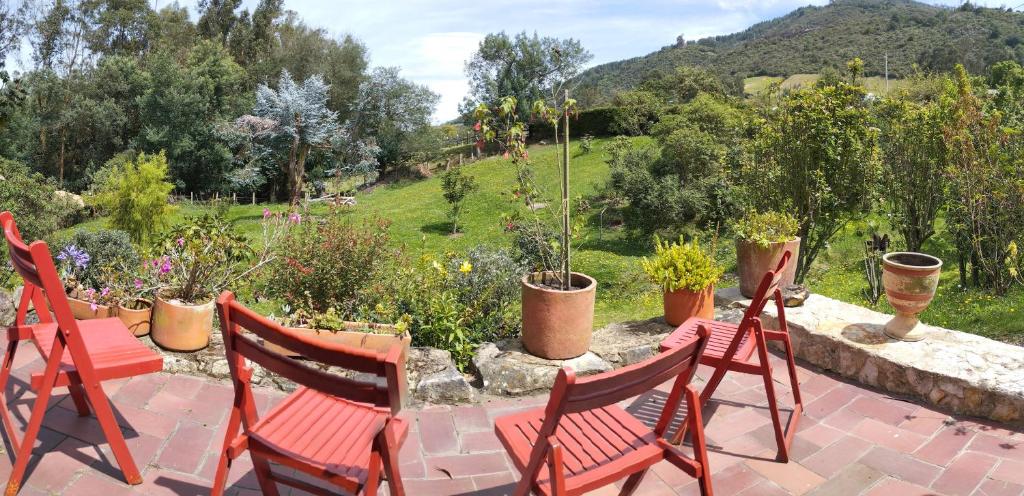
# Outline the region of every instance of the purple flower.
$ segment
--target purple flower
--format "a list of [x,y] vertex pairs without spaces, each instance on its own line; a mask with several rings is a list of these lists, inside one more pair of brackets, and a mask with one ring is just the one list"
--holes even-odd
[[110,291],[110,288],[108,287],[104,287],[101,291],[101,297],[105,297],[109,295]]
[[164,257],[163,263],[160,267],[160,274],[165,274],[171,271],[172,266],[171,261],[169,257]]
[[175,241],[178,245],[180,247],[184,246],[185,242],[185,239],[183,238],[179,238]]
[[289,221],[292,223],[297,224],[301,223],[301,214],[294,212],[289,215]]
[[85,269],[88,265],[90,261],[90,257],[88,253],[73,244],[69,244],[57,255],[56,259],[62,261],[71,261],[78,269]]
[[269,208],[264,208],[263,211],[263,218],[266,219],[270,217],[271,216],[271,212]]
[[141,290],[143,287],[143,281],[140,279],[135,279],[134,281],[134,285],[137,290]]
[[98,306],[95,302],[91,302],[90,305],[90,309],[95,312],[96,311],[98,310]]

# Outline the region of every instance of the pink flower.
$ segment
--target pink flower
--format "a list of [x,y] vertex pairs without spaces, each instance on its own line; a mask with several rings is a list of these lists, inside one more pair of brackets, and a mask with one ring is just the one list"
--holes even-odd
[[294,212],[289,215],[289,222],[296,224],[302,223],[301,222],[301,214]]
[[143,281],[140,279],[135,279],[134,281],[134,285],[136,289],[142,289],[143,285]]
[[266,219],[270,217],[271,216],[271,212],[269,208],[264,208],[263,211],[263,218]]
[[185,239],[183,238],[178,238],[176,241],[179,247],[180,247],[184,246],[185,242]]
[[523,157],[524,159],[528,159],[529,157],[528,152],[526,151],[523,152]]
[[95,312],[96,311],[98,310],[98,306],[95,302],[91,302],[90,305],[90,309]]
[[482,125],[481,121],[477,121],[474,126],[473,129],[478,132],[481,130],[482,126]]
[[104,297],[110,294],[110,288],[108,287],[104,287],[101,292],[101,296]]
[[503,158],[507,160],[508,158],[509,160],[510,155],[508,151],[505,151],[503,155]]
[[172,266],[171,261],[169,257],[164,257],[164,260],[162,265],[160,268],[160,274],[165,274],[171,271]]

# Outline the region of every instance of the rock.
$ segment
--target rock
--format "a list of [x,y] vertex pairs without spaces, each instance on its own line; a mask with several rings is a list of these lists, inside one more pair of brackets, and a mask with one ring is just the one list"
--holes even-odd
[[0,325],[6,326],[13,325],[16,313],[18,300],[14,295],[6,291],[0,290]]
[[522,395],[550,389],[559,370],[564,366],[573,367],[578,377],[612,370],[611,364],[593,352],[589,352],[579,357],[568,360],[547,360],[531,355],[525,351],[518,339],[507,339],[494,343],[486,343],[480,346],[473,359],[473,363],[480,375],[483,382],[483,388],[487,393],[505,395]]
[[593,335],[590,350],[602,359],[618,367],[625,366],[642,361],[652,356],[657,352],[660,342],[673,330],[672,326],[667,325],[661,317],[649,320],[618,323],[611,324],[595,331]]
[[785,307],[797,307],[802,306],[809,296],[810,294],[806,287],[799,285],[789,285],[782,288],[783,302]]
[[457,368],[453,361],[449,352],[434,348],[425,347],[423,348],[411,348],[406,363],[407,376],[410,390],[415,398],[421,401],[433,403],[455,403],[471,401],[475,395],[475,391],[466,378]]

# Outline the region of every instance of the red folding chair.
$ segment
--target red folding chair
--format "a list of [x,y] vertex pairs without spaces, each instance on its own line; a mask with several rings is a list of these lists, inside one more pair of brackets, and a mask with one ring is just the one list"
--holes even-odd
[[[522,476],[514,492],[515,496],[525,496],[533,490],[540,494],[557,496],[581,494],[612,483],[628,475],[620,494],[624,496],[633,493],[650,467],[664,459],[699,480],[702,496],[712,496],[712,489],[697,393],[689,383],[695,372],[698,359],[708,341],[708,330],[701,328],[686,343],[650,359],[615,371],[577,380],[572,369],[562,369],[558,374],[547,406],[496,419],[495,431]],[[615,404],[646,392],[673,378],[676,379],[656,426],[653,430]],[[694,458],[689,457],[663,437],[685,394],[693,438]],[[545,460],[548,466],[547,477],[541,477]]]
[[[80,321],[74,319],[61,281],[46,243],[39,241],[24,245],[11,212],[2,212],[0,216],[12,266],[25,282],[14,325],[7,329],[8,343],[0,376],[0,416],[6,434],[15,454],[12,471],[6,489],[6,495],[16,494],[19,490],[54,387],[67,387],[80,416],[88,416],[92,408],[128,484],[141,484],[142,478],[131,456],[108,400],[101,386],[102,381],[162,371],[162,357],[138,341],[118,317]],[[4,394],[19,343],[30,339],[46,362],[45,371],[31,375],[30,387],[38,393],[23,437],[19,443],[7,408]],[[29,304],[34,306],[41,323],[25,325]],[[47,310],[47,303],[55,316],[55,321]]]
[[[316,494],[329,495],[333,493],[323,488],[270,470],[270,460],[328,482],[354,494],[376,495],[383,469],[392,496],[404,494],[397,455],[408,433],[408,422],[396,417],[400,409],[398,364],[402,350],[397,344],[384,354],[317,340],[292,331],[257,314],[237,302],[232,293],[226,291],[218,297],[217,304],[226,352],[235,390],[234,401],[212,491],[213,496],[222,495],[232,460],[249,450],[262,494],[278,496],[277,482]],[[298,389],[260,419],[257,414],[250,382],[253,373],[247,360],[300,385]],[[351,379],[326,372],[272,351],[257,343],[256,337],[296,352],[313,361],[375,376],[378,380],[371,382]]]
[[[662,351],[670,350],[687,343],[701,326],[709,328],[711,333],[707,348],[700,358],[700,363],[713,367],[715,370],[701,394],[700,404],[704,405],[711,397],[727,371],[761,375],[763,379],[778,446],[778,461],[788,462],[790,448],[799,418],[803,410],[792,347],[787,326],[782,295],[779,285],[784,268],[793,254],[787,250],[781,259],[776,269],[765,274],[748,308],[739,324],[696,318],[689,319],[663,340],[660,346]],[[794,409],[787,427],[783,428],[776,395],[773,385],[772,372],[767,346],[769,340],[781,341],[785,349],[790,380],[794,397]],[[778,311],[779,331],[765,330],[759,318],[768,300],[768,294],[773,296]],[[685,425],[677,431],[674,442],[679,443],[685,433]],[[756,363],[751,360],[755,352],[758,359]]]

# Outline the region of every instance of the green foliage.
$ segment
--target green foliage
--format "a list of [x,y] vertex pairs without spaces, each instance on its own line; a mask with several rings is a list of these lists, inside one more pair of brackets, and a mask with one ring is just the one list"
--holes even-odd
[[33,240],[45,238],[59,227],[61,218],[66,214],[55,200],[55,189],[52,183],[39,174],[31,172],[24,164],[0,157],[0,211],[10,211],[14,216],[24,240]]
[[891,213],[893,226],[901,235],[908,251],[919,251],[924,243],[935,234],[935,220],[945,201],[945,180],[944,171],[947,155],[947,150],[943,132],[948,117],[945,109],[937,103],[917,103],[903,99],[888,99],[879,104],[877,112],[881,129],[879,142],[885,179],[882,183],[884,198]]
[[704,68],[681,65],[666,75],[662,76],[655,75],[641,84],[640,88],[663,99],[669,104],[684,104],[689,102],[700,94],[707,94],[719,97],[730,95],[737,95],[742,92],[742,88],[728,87],[718,75]]
[[877,129],[870,127],[869,112],[865,105],[863,88],[840,83],[834,86],[818,87],[796,91],[783,100],[779,108],[768,114],[753,143],[754,157],[746,163],[740,175],[754,208],[793,211],[800,222],[799,234],[802,239],[801,255],[798,263],[796,280],[802,283],[815,259],[835,234],[851,219],[862,215],[867,209],[879,175],[876,139]]
[[402,78],[397,67],[376,68],[361,86],[355,108],[354,134],[357,138],[374,139],[380,148],[378,159],[385,168],[412,160],[416,152],[424,151],[417,146],[416,139],[427,133],[430,128],[430,117],[441,97],[427,87]]
[[774,243],[788,242],[796,236],[799,229],[799,222],[794,216],[787,212],[768,211],[760,212],[750,210],[743,217],[731,226],[737,238],[754,243],[761,247],[765,248]]
[[968,265],[975,285],[992,289],[998,294],[1005,294],[1020,275],[1018,245],[1024,238],[1024,169],[1020,165],[1024,159],[1024,143],[1019,130],[1001,127],[1001,114],[998,110],[987,112],[974,92],[966,71],[962,66],[957,66],[955,81],[945,99],[951,107],[952,116],[944,132],[949,160],[947,167],[949,199],[948,226],[959,253],[961,283],[966,286]]
[[381,289],[361,311],[360,318],[378,322],[398,322],[410,329],[415,346],[430,346],[450,351],[459,369],[465,371],[479,343],[516,336],[520,328],[520,280],[526,270],[524,266],[515,261],[507,251],[478,246],[463,257],[448,253],[438,257],[428,255],[421,257],[417,263],[403,263],[393,271]]
[[113,228],[126,231],[136,243],[146,243],[152,240],[153,235],[164,227],[169,214],[174,210],[168,202],[168,196],[174,186],[167,182],[168,164],[165,156],[162,152],[155,155],[140,154],[134,157],[129,154],[122,154],[110,160],[106,166],[111,171],[102,174],[106,181],[96,187],[96,195],[89,197],[90,202],[110,215],[110,223]]
[[972,8],[968,10],[951,10],[945,6],[913,1],[843,0],[816,6],[801,7],[781,17],[756,24],[743,31],[665,47],[647,55],[595,66],[580,74],[576,91],[584,108],[607,104],[619,92],[641,87],[643,82],[670,74],[679,66],[702,67],[724,79],[753,76],[781,76],[815,73],[826,67],[845,70],[847,61],[855,55],[863,59],[865,76],[882,76],[886,67],[879,47],[890,47],[889,77],[903,78],[913,73],[915,63],[927,71],[949,71],[957,63],[964,63],[971,72],[979,73],[992,64],[1004,60],[1021,60],[1024,55],[1020,28],[1024,13],[1002,8]]
[[449,217],[452,223],[452,233],[458,233],[458,220],[463,206],[463,202],[467,196],[478,188],[477,184],[474,177],[463,173],[462,167],[457,166],[453,166],[442,174],[441,179],[441,185],[444,195],[445,200],[449,203],[450,208],[449,213]]
[[220,292],[243,280],[262,265],[263,260],[253,264],[254,251],[246,237],[234,231],[230,223],[218,216],[204,215],[197,218],[190,218],[170,231],[162,246],[164,256],[156,262],[160,264],[160,279],[163,297],[177,299],[186,304],[199,304],[208,302]]
[[380,220],[355,222],[336,211],[321,222],[307,221],[292,229],[276,248],[276,257],[269,263],[268,292],[279,296],[294,310],[321,313],[332,307],[346,316],[352,315],[361,303],[361,295],[379,284],[386,268],[391,267],[395,254],[388,244],[387,222]]
[[[601,107],[588,109],[574,113],[570,118],[570,137],[580,138],[585,135],[600,136],[611,136],[618,134],[612,130],[616,116],[619,111],[616,107]],[[542,140],[554,141],[555,127],[545,120],[530,123],[529,132],[531,142]]]
[[697,292],[701,291],[718,281],[725,270],[717,263],[712,255],[702,249],[695,240],[687,243],[681,235],[678,243],[665,241],[655,236],[655,254],[653,258],[642,258],[641,265],[644,271],[652,281],[667,292],[682,290]]
[[65,242],[55,246],[60,251],[71,245],[75,246],[89,255],[89,264],[81,270],[76,271],[77,282],[88,288],[99,289],[110,285],[111,274],[134,271],[140,262],[139,256],[131,241],[128,233],[119,230],[103,229],[94,231],[79,229]]
[[613,133],[631,136],[636,136],[648,134],[652,126],[658,122],[662,112],[663,103],[655,93],[641,90],[621,93],[616,96],[613,102],[617,109],[610,129]]

